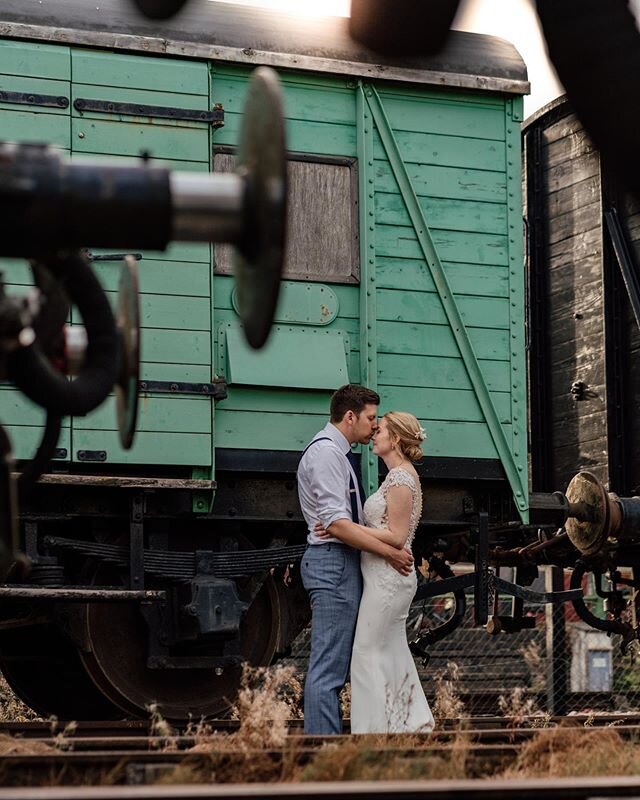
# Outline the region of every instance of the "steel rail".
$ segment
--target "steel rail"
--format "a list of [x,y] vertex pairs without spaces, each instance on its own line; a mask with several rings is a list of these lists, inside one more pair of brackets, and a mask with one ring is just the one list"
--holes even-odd
[[346,800],[357,800],[368,798],[375,800],[503,800],[586,800],[590,798],[637,797],[640,793],[640,777],[626,777],[496,780],[390,781],[377,782],[369,781],[276,784],[184,785],[89,787],[57,787],[0,789],[0,800],[205,800],[252,800],[257,797],[272,800],[326,800],[331,797]]

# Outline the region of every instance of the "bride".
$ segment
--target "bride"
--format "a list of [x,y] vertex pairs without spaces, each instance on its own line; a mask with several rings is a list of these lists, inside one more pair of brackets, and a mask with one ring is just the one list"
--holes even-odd
[[[363,585],[351,662],[351,733],[392,733],[430,731],[434,725],[434,719],[424,694],[408,644],[405,627],[409,608],[416,591],[417,581],[415,571],[405,577],[389,566],[383,558],[364,551],[360,554]],[[379,489],[368,498],[364,506],[365,526],[358,526],[363,531],[399,548],[410,549],[422,511],[422,496],[419,479],[413,464],[422,458],[421,443],[426,436],[415,416],[404,412],[388,412],[381,419],[373,440],[373,452],[383,459],[389,471]],[[322,536],[325,530],[318,523],[315,531]]]

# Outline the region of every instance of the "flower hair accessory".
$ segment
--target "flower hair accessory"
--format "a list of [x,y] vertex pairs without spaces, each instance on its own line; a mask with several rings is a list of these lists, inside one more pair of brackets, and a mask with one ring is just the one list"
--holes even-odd
[[419,426],[419,430],[415,433],[415,437],[418,441],[423,442],[426,438],[426,433],[425,429],[421,426]]

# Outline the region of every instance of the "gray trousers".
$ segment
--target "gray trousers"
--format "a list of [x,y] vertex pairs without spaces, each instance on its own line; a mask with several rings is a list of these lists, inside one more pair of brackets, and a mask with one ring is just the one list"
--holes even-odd
[[334,735],[342,733],[342,723],[339,702],[339,694],[349,675],[351,655],[362,588],[359,551],[339,542],[308,546],[302,559],[301,572],[303,583],[310,597],[312,613],[311,650],[304,694],[304,729],[306,734],[325,735]]

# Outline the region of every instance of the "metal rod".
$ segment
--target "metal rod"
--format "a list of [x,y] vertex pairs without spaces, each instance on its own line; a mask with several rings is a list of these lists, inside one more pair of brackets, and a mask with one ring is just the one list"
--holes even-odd
[[241,238],[244,218],[243,203],[245,192],[245,180],[239,175],[230,173],[204,174],[181,172],[172,172],[169,177],[173,217],[172,222],[173,239],[184,241],[236,242]]
[[166,597],[166,592],[161,590],[134,590],[94,589],[58,587],[41,587],[15,586],[0,587],[0,599],[49,600],[69,602],[115,602],[138,601],[163,601]]

